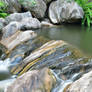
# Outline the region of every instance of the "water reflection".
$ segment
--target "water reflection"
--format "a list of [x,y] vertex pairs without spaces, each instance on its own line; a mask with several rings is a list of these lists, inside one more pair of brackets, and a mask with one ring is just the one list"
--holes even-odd
[[92,56],[92,39],[91,41],[92,37],[92,28],[82,27],[79,25],[68,25],[64,26],[50,28],[42,28],[39,33],[39,34],[44,36],[50,39],[59,40],[63,40],[73,45],[81,50],[86,54]]

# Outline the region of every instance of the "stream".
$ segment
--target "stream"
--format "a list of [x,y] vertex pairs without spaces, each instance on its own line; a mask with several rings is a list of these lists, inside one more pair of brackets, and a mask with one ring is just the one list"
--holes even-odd
[[[44,52],[44,54],[41,55],[39,60],[39,58],[36,58],[37,59],[37,61],[36,60],[32,60],[34,63],[32,65],[30,62],[29,64],[26,64],[26,66],[24,70],[22,69],[24,66],[22,65],[22,63],[20,65],[18,61],[20,59],[20,63],[22,61],[22,59],[24,59],[23,61],[25,61],[25,59],[24,58],[26,57],[23,57],[23,58],[19,57],[14,60],[14,59],[12,59],[14,56],[20,53],[20,52],[17,52],[17,50],[18,48],[20,49],[20,47],[21,47],[21,50],[22,52],[21,53],[25,52],[26,49],[21,47],[22,45],[19,47],[16,48],[14,51],[11,52],[10,56],[7,58],[3,60],[0,60],[0,92],[5,92],[2,90],[5,89],[7,86],[8,85],[11,83],[16,79],[17,76],[16,75],[21,75],[22,73],[28,71],[30,69],[30,70],[33,70],[33,69],[39,69],[39,68],[43,68],[43,67],[49,67],[50,69],[52,69],[53,74],[54,74],[57,80],[57,83],[56,85],[55,88],[52,89],[52,92],[65,92],[66,89],[74,81],[78,79],[85,73],[89,71],[92,69],[92,60],[91,57],[92,57],[92,41],[91,40],[92,39],[92,28],[89,29],[90,28],[82,27],[78,25],[66,25],[64,26],[63,24],[62,26],[58,26],[58,27],[52,27],[52,28],[42,28],[36,31],[38,35],[38,39],[39,37],[42,37],[41,40],[39,40],[36,42],[36,44],[31,43],[33,47],[27,49],[28,50],[28,49],[31,49],[30,52],[26,53],[27,56],[29,56],[30,53],[33,52],[32,54],[35,55],[35,53],[36,51],[40,51],[40,50],[42,48],[43,50],[44,47],[43,44],[45,44],[46,42],[49,42],[48,44],[44,45],[47,46],[48,49],[50,44],[52,44],[53,50],[52,49],[49,51],[49,50],[47,50]],[[62,42],[54,42],[55,41],[49,42],[49,41],[51,41],[51,40],[62,40],[65,41],[66,43],[68,43],[73,46],[68,46],[66,44],[62,47],[61,44],[58,43],[62,43]],[[27,42],[27,45],[30,43],[30,41],[29,42]],[[53,47],[53,44],[55,44],[55,46]],[[27,67],[30,64],[30,68],[29,67]],[[39,47],[40,49],[38,49]],[[81,53],[83,54],[81,55]],[[13,62],[11,63],[11,61]],[[35,43],[35,40],[34,43]]]

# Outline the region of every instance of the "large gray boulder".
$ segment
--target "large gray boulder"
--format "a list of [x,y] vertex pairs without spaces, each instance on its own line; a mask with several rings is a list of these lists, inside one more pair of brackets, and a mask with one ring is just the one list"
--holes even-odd
[[30,71],[24,74],[15,80],[13,84],[12,84],[7,88],[6,92],[51,92],[51,90],[54,86],[54,85],[56,82],[56,80],[54,76],[51,71],[52,70],[50,70],[46,68],[40,70],[36,70]]
[[9,23],[13,21],[20,21],[25,18],[31,17],[32,19],[32,16],[30,12],[28,11],[29,12],[19,13],[15,13],[11,14],[5,18],[6,22]]
[[[24,9],[32,12],[32,15],[36,17],[37,18],[43,18],[45,14],[47,8],[46,3],[42,0],[21,0],[23,1],[21,2],[20,3]],[[22,1],[20,0],[18,0],[20,1]]]
[[2,39],[4,39],[12,35],[17,32],[20,28],[20,23],[15,21],[10,23],[2,29],[2,33],[3,33]]
[[82,76],[84,77],[82,77],[78,80],[73,83],[68,89],[67,92],[92,92],[92,71],[84,75]]
[[2,33],[3,33],[2,39],[9,38],[7,37],[11,36],[19,30],[24,30],[22,31],[34,29],[41,28],[41,24],[39,20],[38,19],[29,17],[30,18],[25,18],[23,19],[19,22],[15,21],[11,22],[6,26],[2,29]]
[[34,29],[41,28],[41,25],[40,21],[36,18],[32,18],[31,17],[23,19],[20,23],[21,26],[20,27],[21,30],[27,30]]
[[52,2],[49,8],[49,16],[50,20],[54,23],[69,22],[75,22],[83,18],[84,13],[82,8],[75,2],[73,1],[62,0],[59,0]]

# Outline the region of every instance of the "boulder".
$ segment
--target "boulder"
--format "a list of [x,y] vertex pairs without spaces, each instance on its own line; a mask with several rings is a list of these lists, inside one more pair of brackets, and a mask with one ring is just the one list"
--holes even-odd
[[17,32],[13,35],[7,38],[0,41],[1,44],[5,46],[8,50],[9,51],[10,51],[20,44],[24,42],[30,40],[28,39],[32,39],[36,37],[38,35],[36,33],[30,30],[28,31],[23,32],[19,31]]
[[68,89],[67,92],[92,92],[92,71],[89,72],[85,74],[79,79],[73,83],[72,84]]
[[41,21],[41,25],[44,27],[51,27],[55,25],[51,24],[49,19],[45,19]]
[[2,39],[6,38],[12,35],[17,32],[20,28],[20,23],[18,22],[12,22],[10,23],[2,29],[2,33],[3,33]]
[[49,17],[52,22],[55,23],[70,22],[70,23],[75,22],[83,18],[84,13],[82,8],[75,2],[73,1],[62,0],[59,0],[55,1],[50,4],[49,11]]
[[31,17],[32,19],[32,16],[30,12],[28,11],[29,12],[19,13],[15,13],[11,14],[5,18],[5,19],[7,23],[7,24],[11,22],[16,21],[18,22],[22,20],[23,19]]
[[22,0],[22,3],[21,0],[19,0],[20,2],[20,3],[25,10],[30,11],[31,11],[32,15],[37,18],[43,18],[45,14],[47,7],[44,1],[42,0]]
[[54,85],[56,82],[56,80],[54,76],[51,71],[52,70],[50,70],[46,68],[40,70],[36,70],[30,71],[17,78],[6,90],[6,92],[51,92],[51,90],[54,86]]
[[43,27],[50,27],[54,26],[54,25],[48,22],[44,21],[42,21],[41,24]]
[[41,28],[41,24],[39,20],[38,19],[29,17],[30,18],[26,18],[24,19],[20,22],[21,26],[20,29],[23,30],[29,30],[34,29]]
[[0,19],[0,30],[2,30],[2,29],[6,24],[6,23],[5,19],[1,18]]
[[41,28],[41,24],[39,20],[38,19],[29,17],[30,18],[26,18],[19,22],[13,21],[15,22],[10,22],[8,25],[3,28],[2,32],[3,34],[2,39],[6,38],[12,35],[18,31],[19,30],[24,30],[22,31],[34,29]]

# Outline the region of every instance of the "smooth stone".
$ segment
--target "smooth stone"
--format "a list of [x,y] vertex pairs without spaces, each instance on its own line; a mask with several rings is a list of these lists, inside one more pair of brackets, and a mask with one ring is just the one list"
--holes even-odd
[[20,23],[15,21],[13,22],[11,22],[6,26],[2,29],[2,33],[3,33],[2,39],[8,38],[9,37],[16,33],[20,28]]
[[11,14],[5,18],[5,19],[7,23],[7,24],[11,22],[16,21],[18,22],[26,18],[27,18],[31,17],[32,19],[32,17],[31,12],[27,11],[29,12],[19,13],[15,13]]
[[10,51],[20,44],[30,39],[32,39],[36,37],[38,35],[36,33],[30,30],[29,31],[25,31],[23,32],[19,31],[17,32],[13,35],[7,38],[0,41],[1,44],[5,46],[8,50],[9,51]]
[[51,91],[54,86],[56,82],[56,79],[51,71],[52,70],[50,70],[46,68],[42,68],[44,69],[30,71],[26,73],[25,73],[21,76],[19,77],[9,86],[8,87],[6,90],[6,92],[51,92]]
[[41,24],[39,20],[36,18],[32,18],[31,17],[23,19],[20,23],[21,24],[20,27],[21,30],[28,30],[41,28]]
[[83,18],[84,14],[83,10],[77,3],[73,1],[62,0],[58,0],[56,1],[55,1],[50,4],[49,11],[49,17],[53,24],[54,23],[58,23],[67,22],[71,23],[76,22]]
[[16,33],[18,30],[24,30],[22,31],[30,30],[34,29],[41,28],[41,24],[39,20],[38,19],[29,17],[30,18],[25,18],[20,21],[21,22],[13,21],[15,22],[10,22],[8,25],[3,28],[2,32],[3,34],[2,39],[8,38],[9,37]]
[[42,21],[41,23],[42,27],[50,27],[54,26],[54,25],[46,21]]
[[70,85],[70,86],[66,92],[92,92],[92,71],[89,72],[85,74],[79,79]]

